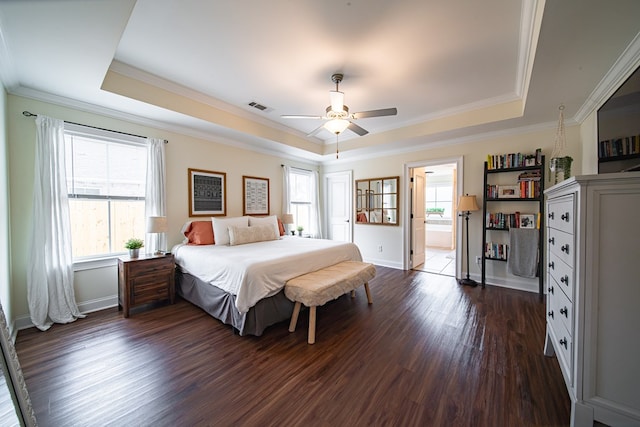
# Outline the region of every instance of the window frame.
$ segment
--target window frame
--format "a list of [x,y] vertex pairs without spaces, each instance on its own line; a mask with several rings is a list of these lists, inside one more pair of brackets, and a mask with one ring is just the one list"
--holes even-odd
[[[67,136],[77,137],[100,141],[107,143],[119,144],[127,146],[131,146],[142,148],[146,151],[147,147],[147,142],[146,138],[114,131],[105,130],[71,123],[64,123],[65,150],[67,147]],[[97,254],[80,257],[73,257],[73,267],[74,271],[79,271],[117,265],[117,259],[127,253],[124,247],[121,251],[117,251],[101,254]],[[145,202],[146,196],[93,195],[70,192],[73,190],[68,189],[68,200],[97,200],[117,201],[128,200]],[[146,152],[144,158],[144,166],[146,171]],[[109,240],[112,240],[111,230],[109,230]],[[111,246],[114,243],[110,241]]]

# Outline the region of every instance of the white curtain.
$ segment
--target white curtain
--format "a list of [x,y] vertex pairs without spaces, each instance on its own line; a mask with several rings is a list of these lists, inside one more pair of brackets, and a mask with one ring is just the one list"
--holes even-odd
[[290,211],[290,167],[286,165],[282,165],[283,175],[283,180],[282,203],[282,214],[292,213]]
[[64,133],[64,121],[39,115],[36,120],[35,171],[33,201],[33,219],[29,247],[29,267],[27,273],[27,299],[32,323],[41,330],[47,330],[54,323],[68,323],[85,316],[80,313],[75,300],[73,284],[73,259],[71,243],[71,232],[66,180]]
[[[166,209],[165,186],[166,179],[165,168],[165,140],[154,138],[147,138],[147,164],[146,183],[145,206],[145,217],[156,216],[166,216]],[[148,252],[152,252],[156,250],[167,250],[167,244],[166,233],[146,233],[145,246]]]
[[321,226],[320,207],[319,197],[320,193],[319,182],[319,175],[318,171],[312,171],[312,187],[314,188],[314,192],[312,202],[311,217],[312,225],[315,229],[315,238],[321,239],[323,235]]

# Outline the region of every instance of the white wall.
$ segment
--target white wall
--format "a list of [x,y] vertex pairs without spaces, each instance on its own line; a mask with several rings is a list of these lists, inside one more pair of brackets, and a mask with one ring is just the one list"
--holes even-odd
[[[179,230],[188,218],[188,168],[195,168],[226,173],[227,207],[227,216],[242,216],[242,175],[248,175],[270,179],[270,209],[272,214],[281,215],[282,191],[282,163],[314,170],[319,167],[310,163],[300,163],[278,157],[254,152],[175,133],[21,97],[9,95],[7,112],[10,173],[11,251],[12,255],[12,305],[14,316],[20,318],[20,324],[24,326],[28,318],[26,269],[29,258],[27,251],[28,234],[31,220],[35,137],[35,124],[33,118],[24,117],[21,113],[25,110],[69,121],[130,133],[169,140],[166,151],[167,195],[167,215],[169,224],[168,243],[169,248],[183,240]],[[115,304],[117,300],[117,270],[115,266],[77,271],[74,277],[75,295],[81,310],[91,310]]]

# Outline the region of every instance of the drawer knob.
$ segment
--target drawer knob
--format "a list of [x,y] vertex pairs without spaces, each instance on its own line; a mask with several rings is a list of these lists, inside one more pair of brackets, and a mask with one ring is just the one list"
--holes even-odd
[[562,281],[560,282],[568,285],[568,283],[569,279],[567,275],[566,275],[562,277],[561,277],[560,281]]
[[552,237],[548,239],[549,243],[553,245],[555,243],[555,239],[556,238]]
[[561,251],[562,251],[568,254],[569,252],[569,244],[566,244],[561,246]]
[[563,338],[559,340],[560,344],[564,346],[566,350],[568,347],[568,342],[566,338]]
[[550,219],[554,219],[554,212],[549,212],[548,217]]
[[565,212],[567,213],[561,215],[561,219],[567,222],[569,222],[569,212]]
[[549,268],[553,270],[555,265],[554,262],[555,261],[551,261],[551,263],[550,261],[548,265],[549,267]]
[[564,307],[560,309],[560,313],[564,315],[568,318],[568,311],[567,307]]
[[548,292],[552,294],[554,294],[554,288],[555,287],[551,286],[548,288]]
[[554,318],[554,313],[555,312],[551,311],[549,313],[548,311],[548,316],[552,318]]

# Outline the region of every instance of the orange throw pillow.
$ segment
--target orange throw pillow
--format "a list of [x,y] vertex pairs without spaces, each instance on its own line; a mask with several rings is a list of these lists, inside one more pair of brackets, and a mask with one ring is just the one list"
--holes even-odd
[[214,236],[213,232],[212,221],[208,220],[209,221],[193,221],[187,228],[184,232],[185,237],[188,239],[188,244],[195,245],[210,245],[214,244]]
[[283,224],[279,217],[278,220],[277,218],[278,224],[280,236],[284,236],[285,234],[285,229]]

